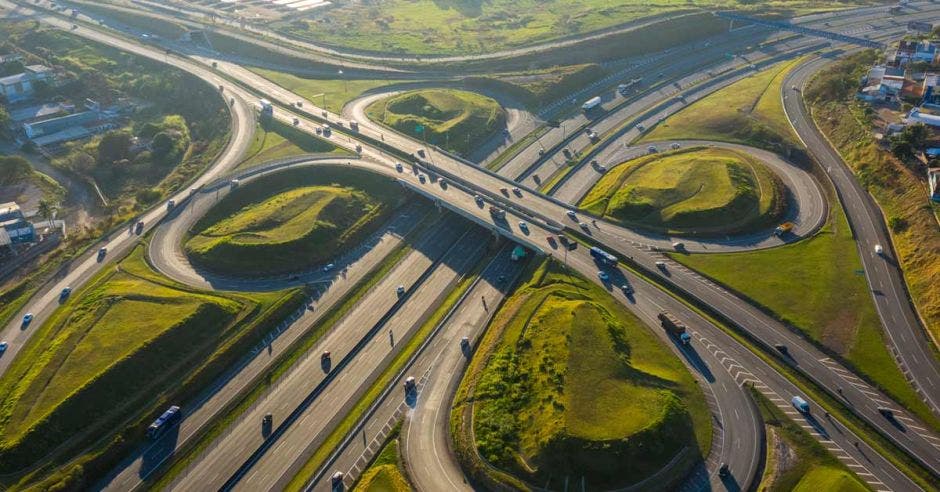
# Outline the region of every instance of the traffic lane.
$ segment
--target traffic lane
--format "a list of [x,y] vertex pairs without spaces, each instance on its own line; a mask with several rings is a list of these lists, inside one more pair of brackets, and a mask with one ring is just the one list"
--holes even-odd
[[[467,483],[462,469],[450,447],[450,411],[455,393],[479,339],[507,293],[506,289],[515,282],[515,278],[521,272],[520,263],[512,262],[507,247],[470,293],[437,341],[436,354],[430,362],[415,364],[417,374],[424,366],[427,381],[420,389],[413,409],[406,413],[403,434],[402,456],[409,473],[409,478],[419,490],[474,490]],[[469,340],[465,346],[462,342],[464,336]]]
[[[786,109],[797,132],[833,180],[856,236],[860,254],[875,304],[885,330],[901,359],[901,367],[915,382],[927,402],[936,413],[940,407],[940,368],[930,348],[931,343],[910,300],[900,267],[897,262],[890,259],[893,249],[889,247],[892,243],[882,221],[882,214],[876,203],[861,187],[853,173],[820,133],[811,120],[801,98],[784,99]],[[804,89],[809,78],[830,61],[821,57],[805,65],[793,73],[785,86],[793,86]],[[874,245],[882,245],[886,253],[882,256],[874,253]]]
[[[193,403],[184,403],[185,412],[175,435],[165,435],[155,442],[142,444],[130,457],[119,465],[92,488],[96,490],[133,490],[152,474],[168,459],[192,439],[236,397],[240,394],[288,348],[350,291],[355,284],[387,257],[403,239],[395,234],[387,234],[359,260],[350,264],[339,278],[328,286],[311,305],[315,308],[306,310],[303,315],[284,328],[282,332],[270,335],[269,341],[256,347],[244,362],[233,367],[220,377]],[[414,221],[407,230],[400,230],[401,234],[408,234],[418,222]],[[429,234],[428,241],[435,236]]]
[[429,316],[463,275],[467,274],[482,257],[486,248],[485,233],[474,227],[474,230],[462,236],[427,280],[418,286],[412,297],[383,324],[380,331],[361,351],[314,403],[305,409],[286,433],[252,465],[246,475],[234,486],[234,490],[281,490],[285,487],[337,424],[368,390],[392,360],[408,343]]
[[[683,485],[683,490],[725,489],[728,482],[717,475],[721,463],[727,464],[741,489],[746,489],[754,481],[761,463],[763,425],[755,407],[749,403],[749,397],[742,388],[724,368],[715,354],[702,350],[694,344],[683,345],[661,327],[658,316],[663,311],[675,312],[672,305],[677,302],[669,298],[670,303],[658,302],[661,292],[642,279],[621,269],[598,265],[582,246],[566,254],[566,264],[605,288],[620,302],[640,318],[643,322],[688,368],[702,388],[711,413],[716,437],[713,442],[711,455],[702,458],[707,461],[707,473],[691,473]],[[635,293],[627,295],[617,287],[624,284],[632,286]],[[599,280],[599,271],[606,271],[610,276],[610,280],[606,282]]]
[[[436,258],[445,253],[461,234],[456,227],[445,222],[439,227],[433,228],[424,236],[423,247],[409,254],[359,302],[356,307],[326,334],[304,358],[294,364],[282,378],[229,428],[227,434],[216,439],[212,446],[192,463],[172,487],[179,490],[192,490],[203,486],[221,487],[264,442],[268,438],[260,430],[263,415],[271,414],[273,419],[271,433],[320,385],[326,381],[332,371],[332,364],[346,357],[382,316],[398,303],[397,288],[401,286],[411,289],[425,271],[432,267]],[[327,350],[332,353],[329,359],[321,359],[321,354]],[[339,378],[331,382],[331,386],[341,381]]]
[[[802,417],[792,415],[789,400],[793,395],[802,395],[816,410],[822,407],[801,393],[796,387],[749,350],[727,334],[658,288],[637,277],[630,276],[631,283],[636,289],[636,306],[646,301],[650,303],[642,311],[646,317],[663,310],[671,312],[688,325],[694,337],[693,346],[699,354],[712,353],[712,360],[719,361],[712,372],[726,371],[732,374],[735,386],[747,383],[759,385],[772,396],[777,395],[774,404],[816,432],[815,438],[828,446],[825,441],[832,441],[842,448],[851,447],[845,454],[857,460],[867,469],[871,469],[882,482],[895,490],[914,490],[912,482],[861,441],[856,449],[854,443],[860,440],[835,420],[826,419],[824,423],[814,416]],[[590,260],[581,253],[579,260],[582,269],[588,270]],[[738,471],[732,468],[732,475],[737,476]]]
[[[595,232],[595,237],[608,246],[617,245],[615,251],[629,256],[653,275],[685,292],[736,324],[749,333],[772,352],[775,345],[783,345],[788,347],[789,356],[786,360],[798,370],[827,390],[832,395],[837,395],[839,390],[859,401],[872,398],[868,394],[877,396],[878,400],[890,402],[889,398],[874,388],[864,384],[853,385],[846,390],[846,375],[851,373],[780,323],[742,299],[667,257],[652,255],[628,243],[613,241],[602,229]],[[927,466],[931,467],[930,462],[940,462],[940,451],[931,444],[923,434],[904,432],[884,421],[883,416],[875,409],[867,405],[856,408],[871,424],[893,439],[903,448],[915,455],[927,460]],[[657,261],[664,262],[663,266],[657,265]]]

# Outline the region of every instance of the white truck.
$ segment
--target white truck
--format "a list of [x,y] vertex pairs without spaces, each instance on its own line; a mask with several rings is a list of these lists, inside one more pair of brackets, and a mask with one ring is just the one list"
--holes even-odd
[[582,106],[582,110],[588,111],[597,107],[601,104],[602,100],[599,96],[595,96],[585,102]]

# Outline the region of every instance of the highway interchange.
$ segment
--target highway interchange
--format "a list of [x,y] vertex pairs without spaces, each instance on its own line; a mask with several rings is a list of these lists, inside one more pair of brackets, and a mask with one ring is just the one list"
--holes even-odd
[[[664,309],[675,313],[692,326],[695,340],[691,349],[674,346],[661,330],[655,330],[688,364],[710,394],[709,401],[722,426],[706,472],[691,478],[687,486],[695,490],[703,476],[716,488],[727,486],[715,474],[717,462],[728,462],[737,485],[744,487],[753,481],[761,451],[757,437],[762,429],[740,385],[749,381],[793,415],[787,399],[800,392],[790,381],[743,345],[662,290],[630,272],[619,272],[636,288],[635,296],[620,299],[651,326],[656,326],[655,314]],[[436,183],[420,184],[413,172],[398,173],[393,169],[394,158],[363,140],[361,159],[338,161],[392,175],[405,185],[492,230],[494,226],[486,210],[475,204],[473,192],[484,194],[489,202],[511,206],[509,222],[498,229],[501,233],[539,250],[555,254],[541,238],[563,227],[577,229],[577,225],[566,221],[564,203],[575,202],[598,176],[589,166],[581,166],[556,192],[557,201],[536,194],[533,184],[524,181],[523,196],[509,202],[496,191],[524,173],[530,178],[542,172],[524,162],[545,165],[553,160],[562,140],[574,149],[587,148],[581,129],[586,125],[575,116],[564,131],[575,133],[574,140],[554,129],[538,138],[538,145],[529,145],[495,175],[429,148],[433,168],[454,184],[445,189]],[[903,432],[887,422],[877,413],[877,406],[893,404],[883,394],[863,383],[851,383],[844,374],[852,374],[775,321],[718,286],[670,261],[666,274],[658,274],[654,262],[664,260],[656,250],[668,246],[671,238],[655,238],[599,221],[598,226],[590,231],[593,239],[633,260],[647,275],[661,275],[658,280],[710,306],[736,326],[750,332],[766,344],[785,343],[791,350],[796,369],[833,394],[840,388],[859,415],[909,452],[925,460],[936,475],[939,440],[930,432]],[[305,389],[287,391],[291,376],[266,396],[272,402],[247,413],[234,428],[174,483],[185,490],[186,481],[227,484],[242,489],[275,488],[289,478],[297,460],[274,460],[272,456],[306,456],[323,436],[324,428],[292,428],[279,439],[267,441],[258,433],[258,414],[274,410],[277,422],[291,413],[302,422],[304,413],[324,405],[328,407],[319,411],[342,415],[337,411],[367,387],[361,383],[374,378],[376,355],[365,356],[360,352],[351,357],[340,375],[304,408],[293,399],[313,393],[316,380],[301,381]],[[213,186],[210,182],[232,168],[250,135],[253,116],[248,106],[260,93],[280,103],[275,114],[285,121],[300,118],[300,128],[310,132],[319,124],[320,111],[312,101],[304,101],[303,113],[286,104],[303,99],[234,64],[200,55],[189,58],[169,57],[156,50],[82,26],[77,33],[154,59],[165,60],[216,85],[222,84],[237,101],[233,106],[233,139],[225,155],[193,188],[200,188],[191,203],[185,203],[189,190],[176,199],[183,206],[159,227],[151,242],[150,258],[161,272],[194,286],[242,290],[260,289],[258,282],[241,284],[227,279],[206,278],[206,274],[194,271],[179,254],[179,232],[187,230],[187,217],[197,217],[213,204],[215,189],[225,189],[225,179]],[[917,384],[934,410],[935,362],[927,349],[929,345],[907,299],[899,271],[870,254],[872,244],[890,244],[872,203],[858,192],[858,215],[853,217],[853,202],[845,196],[855,181],[837,156],[816,156],[827,168],[856,229],[859,222],[870,220],[870,230],[858,232],[860,248],[871,284],[891,283],[892,298],[875,298],[889,334],[897,335],[896,348],[906,366],[928,363],[934,371],[918,371]],[[427,490],[464,481],[448,450],[439,430],[449,416],[449,403],[458,368],[450,372],[431,370],[406,427],[406,460],[427,465],[409,467],[417,484],[425,484]],[[873,486],[901,490],[916,490],[916,486],[873,450],[855,436],[835,421],[820,419],[800,423]],[[630,122],[630,129],[613,139],[614,143],[629,142],[638,135],[635,122],[651,120],[650,127],[664,114],[672,113],[684,105],[674,99],[676,93],[662,88],[591,125],[605,132]],[[330,122],[353,117],[360,123],[360,132],[406,152],[413,152],[424,145],[359,117],[360,100],[347,107],[347,116],[328,114]],[[443,330],[451,336],[435,339],[433,348],[426,352],[436,367],[460,367],[464,359],[453,340],[460,337],[460,329]],[[394,312],[398,330],[408,334],[422,314],[434,306],[433,296],[409,295],[412,300]],[[465,264],[453,266],[444,261],[413,287],[415,292],[437,292],[469,267]],[[814,128],[796,105],[800,98],[789,97],[784,99],[796,130],[814,154],[830,149],[825,143],[810,143]],[[487,314],[481,305],[462,303],[453,323],[466,319],[463,326],[480,329]],[[594,279],[597,268],[582,247],[565,255],[566,264]],[[80,285],[102,266],[91,257],[76,267],[62,285]],[[59,283],[30,305],[39,322],[53,310]],[[825,204],[812,205],[814,193],[808,193],[805,211],[811,212],[800,235],[810,234],[825,214]],[[697,250],[742,249],[761,247],[758,239],[722,244],[689,244]],[[137,242],[135,238],[118,233],[108,243],[109,257],[117,257]],[[608,144],[595,157],[611,163],[638,150]],[[362,340],[362,332],[336,333],[336,339],[326,338],[323,346],[344,347]],[[388,285],[410,285],[418,280],[394,276],[383,289],[374,289],[375,302],[390,302]],[[711,79],[703,68],[678,83],[695,91],[697,81]],[[25,342],[30,333],[10,325],[4,333],[19,333],[11,345],[11,353]],[[819,67],[813,61],[790,76],[800,84]],[[428,263],[435,254],[418,247],[419,253],[409,255],[404,261]],[[787,51],[818,46],[818,40],[788,41]],[[298,165],[320,165],[328,163],[308,160],[271,167],[270,172]],[[377,337],[377,343],[367,345],[369,350],[394,349],[385,337]],[[157,208],[143,218],[149,227],[160,220],[164,210]],[[351,149],[354,135],[335,135],[334,142]],[[505,294],[490,282],[479,282],[473,289],[488,288],[493,296]],[[350,448],[350,457],[338,456],[333,463],[357,463],[360,457]],[[531,232],[527,236],[513,226],[521,218],[529,221]],[[916,429],[922,426],[895,407],[900,418]],[[402,400],[391,393],[387,407],[397,409]],[[47,16],[44,20],[65,29],[68,22]],[[273,278],[267,288],[276,288],[292,281]],[[552,152],[543,158],[532,158],[540,146]],[[473,259],[472,244],[463,243],[464,257]],[[435,224],[434,233],[446,235],[447,223]],[[255,457],[244,457],[262,447],[272,449]],[[327,280],[314,272],[302,281]],[[313,488],[329,487],[328,481],[320,480]],[[126,484],[113,483],[106,488],[124,489]],[[306,363],[319,365],[319,357],[310,357]],[[229,463],[223,467],[214,456],[221,456]],[[331,348],[338,357],[345,349]],[[687,101],[705,94],[689,94]],[[831,174],[841,169],[842,179]],[[218,71],[207,68],[216,61]],[[795,171],[793,180],[806,173]],[[329,296],[336,288],[332,285],[326,291]],[[365,321],[359,329],[367,329],[370,323]],[[5,357],[0,364],[7,363],[13,357]],[[764,154],[765,161],[775,158]],[[329,428],[327,421],[317,422]],[[316,348],[310,354],[320,355]]]

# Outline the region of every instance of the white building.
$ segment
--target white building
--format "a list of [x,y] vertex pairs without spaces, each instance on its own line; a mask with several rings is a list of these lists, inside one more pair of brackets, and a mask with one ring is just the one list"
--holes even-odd
[[0,78],[0,93],[8,102],[14,102],[28,99],[35,91],[35,82],[44,81],[51,79],[53,75],[53,69],[41,65],[31,65],[26,67],[22,73]]

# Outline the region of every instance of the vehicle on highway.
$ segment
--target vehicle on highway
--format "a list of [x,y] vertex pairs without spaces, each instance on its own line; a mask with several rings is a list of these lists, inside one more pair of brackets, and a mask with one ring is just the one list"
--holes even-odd
[[685,246],[683,242],[677,242],[679,241],[671,243],[674,250],[679,251],[684,250]]
[[671,148],[675,150],[680,148],[682,146],[678,143],[672,143],[671,146]]
[[395,167],[396,171],[400,173],[403,172],[403,164],[400,162],[396,162]]
[[656,146],[652,146],[652,145],[647,148],[648,153],[654,153],[658,152],[658,150]]
[[602,165],[597,165],[596,168],[597,171],[601,173],[605,173],[607,170],[606,166]]
[[603,282],[605,282],[609,281],[609,277],[610,278],[608,273],[604,271],[599,271],[598,274],[599,279]]
[[879,413],[881,413],[885,418],[892,419],[894,418],[894,413],[892,409],[886,407],[880,406],[877,409]]
[[792,85],[791,88],[791,90],[795,91],[799,91],[798,87],[796,85]]
[[617,257],[598,247],[595,246],[590,248],[590,254],[595,261],[602,264],[612,265],[616,265],[617,261],[618,261]]
[[884,251],[883,248],[880,244],[876,244],[874,248],[874,250],[875,254],[880,255],[882,255]]
[[539,148],[538,153],[539,157],[544,156],[545,152],[545,149],[543,148]]
[[802,397],[798,396],[793,396],[791,400],[791,404],[800,412],[806,414],[810,414],[810,407],[808,403]]
[[522,221],[521,220],[518,224],[520,230],[528,234],[529,230],[526,222]]
[[426,177],[424,174],[420,174],[419,176],[419,180],[422,184],[426,183]]
[[590,141],[592,142],[596,142],[600,139],[596,131],[589,129],[587,131],[587,135]]
[[71,287],[66,286],[68,287],[63,288],[59,296],[60,300],[64,300],[68,298],[70,295],[72,290]]
[[556,239],[552,236],[546,236],[546,240],[553,249],[557,248],[557,243]]
[[636,127],[639,131],[645,131],[645,126],[642,124],[637,124]]
[[332,486],[336,487],[337,486],[342,483],[342,482],[344,478],[344,473],[340,471],[337,471],[332,475],[331,480]]
[[321,135],[322,133],[322,128],[318,127],[315,128],[315,132],[317,135]]
[[406,392],[410,392],[415,389],[416,385],[416,381],[414,377],[412,376],[408,376],[405,380],[403,384]]
[[362,148],[361,144],[356,144],[356,145],[355,149],[357,153],[361,154],[362,152]]
[[327,137],[329,137],[330,136],[332,131],[330,126],[328,125],[330,124],[327,124],[323,126],[322,130],[322,134]]
[[508,197],[509,195],[508,189],[504,187],[501,187],[500,189],[500,193]]
[[589,227],[587,223],[583,222],[579,222],[579,224],[578,224],[580,228],[586,231],[589,230]]
[[158,438],[177,422],[181,419],[182,415],[180,407],[175,405],[170,407],[153,422],[148,428],[147,435],[150,439],[154,440]]
[[729,468],[727,464],[725,463],[721,463],[718,473],[721,478],[729,477],[730,473]]
[[30,324],[34,317],[33,313],[29,313],[25,314],[23,318],[22,323],[23,326],[27,326]]
[[299,126],[300,122],[301,121],[297,118],[293,118],[293,120],[292,122],[294,126]]
[[105,257],[107,253],[107,247],[103,247],[98,250],[98,252],[97,256],[99,261],[100,261]]
[[357,121],[352,121],[352,119],[349,123],[350,129],[353,131],[359,131],[359,125]]
[[403,285],[399,285],[396,290],[397,295],[399,296],[403,296],[405,293],[405,288]]
[[595,96],[585,102],[582,106],[582,110],[588,111],[597,107],[601,104],[602,100],[599,96]]
[[655,263],[656,267],[660,269],[661,270],[665,270],[666,268],[666,263],[663,261],[656,261]]
[[322,268],[323,273],[324,272],[328,272],[334,269],[335,268],[335,264],[334,263],[330,263],[326,265]]
[[495,206],[490,206],[490,214],[497,220],[504,220],[505,218],[505,211]]
[[423,158],[427,157],[426,156],[424,149],[418,149],[417,151],[417,155]]
[[321,361],[327,361],[331,359],[331,352],[327,350],[326,350],[322,352],[321,357]]
[[296,105],[298,108],[302,108],[303,107],[303,103],[302,101],[298,101],[297,100]]
[[4,341],[0,342],[0,355],[1,355],[7,350],[8,346],[8,342]]
[[784,222],[784,223],[776,227],[774,231],[774,235],[778,236],[778,237],[790,232],[793,229],[794,225],[792,222]]
[[173,199],[167,201],[167,210],[172,210],[175,206],[176,205],[175,200],[171,200]]
[[659,313],[658,318],[660,320],[662,327],[666,329],[671,335],[679,339],[683,345],[688,345],[691,341],[691,336],[687,331],[687,326],[670,313],[664,311]]
[[515,196],[521,197],[522,195],[521,189],[517,187],[513,187],[512,190],[513,194],[517,195]]
[[575,211],[571,210],[566,211],[566,215],[570,218],[574,220],[577,220],[577,216]]
[[782,344],[775,344],[774,347],[777,351],[784,355],[789,355],[788,347],[786,345]]
[[138,235],[142,234],[144,226],[144,222],[142,221],[138,221],[135,225],[135,234]]
[[465,336],[463,337],[462,337],[460,341],[460,345],[463,347],[468,347],[470,343],[469,337]]
[[273,422],[273,415],[269,413],[263,416],[262,421],[262,426],[266,428],[270,428],[272,426]]
[[478,195],[474,195],[474,200],[475,202],[478,206],[483,207],[484,205],[484,200],[481,196],[477,194]]
[[634,293],[634,291],[633,287],[629,284],[623,284],[621,287],[621,291],[626,295],[630,295]]

